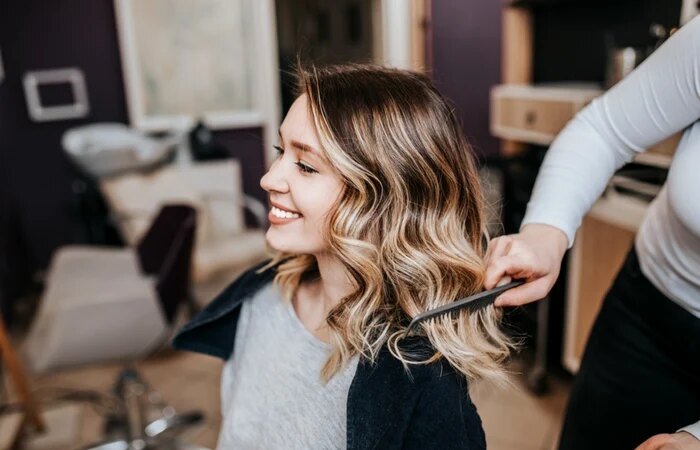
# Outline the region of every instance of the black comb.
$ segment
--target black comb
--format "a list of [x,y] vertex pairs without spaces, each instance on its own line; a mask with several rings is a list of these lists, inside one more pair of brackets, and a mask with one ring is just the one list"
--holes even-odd
[[410,322],[403,335],[404,338],[422,322],[439,316],[457,311],[466,308],[474,311],[491,305],[500,294],[508,290],[519,286],[525,283],[525,280],[516,280],[505,284],[456,301],[422,313],[418,315]]

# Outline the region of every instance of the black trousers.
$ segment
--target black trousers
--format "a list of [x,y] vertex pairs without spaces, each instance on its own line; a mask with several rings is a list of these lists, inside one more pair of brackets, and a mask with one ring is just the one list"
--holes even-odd
[[667,298],[647,280],[640,270],[636,253],[633,248],[605,299],[590,336],[570,397],[559,446],[560,450],[587,449],[633,449],[654,434],[675,432],[680,428],[700,420],[700,320]]

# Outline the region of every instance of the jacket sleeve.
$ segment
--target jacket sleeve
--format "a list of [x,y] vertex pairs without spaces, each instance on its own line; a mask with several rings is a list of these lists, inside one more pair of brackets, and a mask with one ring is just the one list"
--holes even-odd
[[485,437],[480,418],[474,405],[469,397],[467,381],[460,375],[451,370],[428,381],[422,391],[410,420],[403,443],[403,449],[460,449],[477,450],[486,448]]
[[242,274],[192,319],[179,329],[171,342],[171,346],[176,349],[201,353],[220,358],[224,360],[228,359],[233,349],[240,303],[245,296],[259,288],[263,284],[273,279],[275,271],[269,270],[262,274],[257,274],[257,270],[267,264],[269,260],[260,263]]

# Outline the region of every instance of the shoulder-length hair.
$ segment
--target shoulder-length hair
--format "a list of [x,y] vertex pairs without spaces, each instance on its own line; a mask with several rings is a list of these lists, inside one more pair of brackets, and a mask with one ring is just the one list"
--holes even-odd
[[[471,148],[452,109],[426,76],[412,72],[368,65],[339,65],[320,68],[297,69],[298,95],[306,95],[324,155],[340,175],[344,183],[344,190],[326,218],[325,238],[331,251],[341,261],[355,285],[355,290],[341,301],[327,316],[334,348],[320,374],[327,381],[353,356],[359,355],[373,362],[384,345],[405,365],[429,363],[443,357],[456,369],[469,378],[506,379],[501,365],[512,345],[500,328],[500,312],[492,306],[472,313],[466,311],[432,320],[422,325],[421,333],[431,342],[431,354],[418,357],[400,346],[401,336],[411,318],[426,310],[446,304],[481,290],[485,271],[484,256],[487,239],[484,218],[484,202]],[[278,266],[275,278],[285,298],[290,301],[302,280],[319,274],[313,255],[278,253],[266,267]]]

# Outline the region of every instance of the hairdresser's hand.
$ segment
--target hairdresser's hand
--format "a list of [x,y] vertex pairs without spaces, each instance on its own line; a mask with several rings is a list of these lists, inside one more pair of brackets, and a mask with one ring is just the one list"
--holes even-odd
[[487,266],[484,285],[486,289],[492,289],[503,277],[508,276],[514,279],[523,279],[527,282],[521,286],[509,290],[500,295],[495,302],[495,306],[514,306],[521,305],[544,298],[549,292],[558,277],[563,256],[567,248],[568,240],[565,233],[559,229],[548,225],[538,224],[529,224],[522,228],[521,233],[498,237],[491,240],[486,257]]
[[684,431],[671,434],[659,434],[651,437],[636,448],[636,450],[700,450],[700,441],[691,434]]

